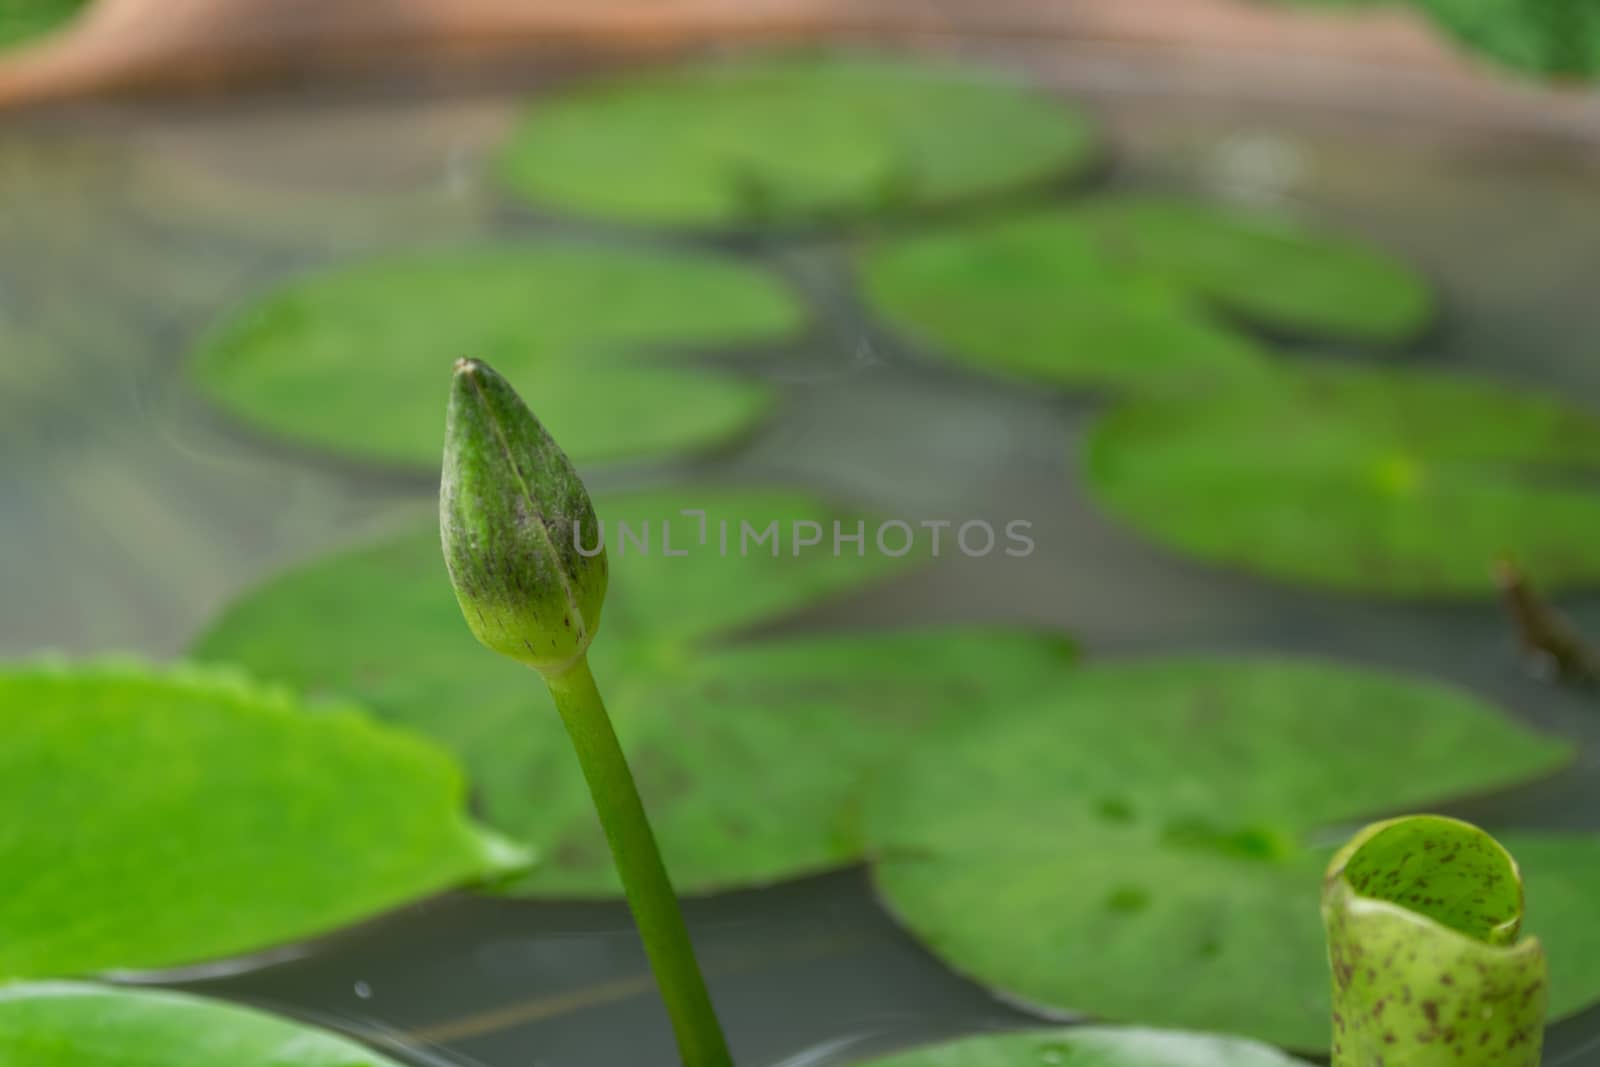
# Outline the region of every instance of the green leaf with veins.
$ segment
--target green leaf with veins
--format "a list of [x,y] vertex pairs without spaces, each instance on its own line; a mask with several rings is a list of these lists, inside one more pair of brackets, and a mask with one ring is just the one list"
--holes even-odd
[[1088,484],[1110,511],[1163,544],[1195,555],[1298,581],[1374,593],[1471,595],[1492,592],[1494,561],[1507,553],[1542,587],[1582,585],[1600,580],[1600,418],[1551,398],[1491,382],[1327,365],[1284,375],[1283,381],[1215,393],[1203,405],[1171,398],[1132,402],[1106,416],[1093,431],[1086,454]]
[[[866,811],[879,891],[901,921],[951,967],[1014,999],[1115,1020],[1236,1032],[1298,1049],[1325,1049],[1329,1038],[1329,978],[1316,898],[1330,850],[1319,845],[1322,829],[1386,810],[1412,809],[1540,777],[1569,760],[1570,748],[1514,725],[1467,695],[1437,685],[1322,664],[1196,659],[1120,663],[1083,668],[985,717],[939,723],[878,777]],[[1600,890],[1600,838],[1550,835],[1506,838],[1528,877],[1531,928],[1551,947],[1555,1013],[1567,1015],[1600,998],[1600,937],[1589,903]]]
[[445,753],[420,739],[379,725],[344,705],[308,709],[277,690],[259,688],[230,673],[106,663],[73,667],[19,666],[0,673],[0,710],[6,742],[0,746],[0,805],[14,814],[0,831],[0,979],[72,976],[112,969],[150,969],[206,961],[312,937],[450,887],[502,874],[523,864],[523,854],[466,819],[462,779]]
[[67,983],[41,983],[0,986],[0,1062],[24,1067],[400,1067],[397,1063],[348,1039],[244,1007],[174,993]]
[[1132,1028],[1074,1027],[962,1038],[867,1061],[858,1067],[1303,1067],[1307,1065],[1265,1045],[1233,1037]]
[[[612,571],[607,606],[590,654],[678,889],[694,893],[765,883],[856,862],[863,854],[858,812],[865,776],[927,723],[951,714],[986,714],[998,703],[1060,672],[1072,657],[1060,637],[989,630],[953,629],[774,637],[733,642],[729,638],[893,570],[897,564],[873,551],[832,554],[833,522],[852,534],[861,518],[794,492],[705,490],[640,494],[598,501]],[[545,861],[514,889],[536,895],[609,895],[619,891],[612,865],[564,732],[535,674],[484,652],[466,629],[444,571],[436,530],[319,563],[276,580],[229,609],[195,647],[199,656],[240,661],[261,674],[311,689],[356,695],[391,720],[424,730],[455,751],[468,768],[484,813],[494,825],[541,846]],[[774,519],[783,523],[781,552],[741,541],[741,522],[760,532]],[[795,556],[789,523],[818,522],[828,541]],[[641,555],[619,530],[651,529],[651,555]],[[681,508],[705,508],[707,545],[699,545],[700,519],[678,515]],[[666,557],[660,528],[671,521],[671,551],[691,554]],[[723,521],[730,523],[727,554],[719,546]]]
[[627,75],[538,100],[503,153],[499,170],[510,187],[543,207],[632,222],[705,227],[778,225],[924,208],[1044,183],[1085,169],[1097,155],[1094,130],[1075,109],[1000,72],[886,57],[804,54],[724,60]]
[[773,396],[768,386],[712,371],[665,364],[662,349],[768,343],[795,336],[803,320],[797,302],[774,280],[733,260],[701,253],[624,250],[590,245],[548,243],[471,247],[361,263],[295,279],[225,318],[202,339],[192,369],[202,388],[228,410],[256,426],[306,443],[372,459],[437,464],[442,444],[443,396],[454,356],[469,356],[493,363],[535,407],[566,451],[580,462],[719,445],[748,430],[766,413]]

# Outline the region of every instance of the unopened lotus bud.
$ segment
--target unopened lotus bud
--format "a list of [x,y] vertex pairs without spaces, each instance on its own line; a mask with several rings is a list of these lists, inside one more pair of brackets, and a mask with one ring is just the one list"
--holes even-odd
[[1519,936],[1524,907],[1522,882],[1515,860],[1490,835],[1470,824],[1438,816],[1413,816],[1375,824],[1358,834],[1333,860],[1325,880],[1322,904],[1333,984],[1333,1067],[1537,1067],[1540,1061],[1547,996],[1547,961],[1538,940]]
[[441,536],[445,560],[456,595],[469,628],[486,647],[549,674],[560,674],[585,652],[598,627],[607,584],[607,562],[592,502],[572,463],[505,379],[481,361],[457,361],[448,408],[440,501]]

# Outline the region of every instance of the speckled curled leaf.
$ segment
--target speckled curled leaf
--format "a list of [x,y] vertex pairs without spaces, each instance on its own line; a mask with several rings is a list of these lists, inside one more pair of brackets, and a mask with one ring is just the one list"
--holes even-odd
[[1084,210],[1105,254],[1165,275],[1204,301],[1248,321],[1297,335],[1324,336],[1371,342],[1399,341],[1413,336],[1428,323],[1432,300],[1425,282],[1404,263],[1363,242],[1312,229],[1289,219],[1171,198],[1129,196],[1101,199]]
[[645,73],[590,85],[538,102],[503,153],[500,169],[509,186],[543,207],[640,223],[698,226],[778,224],[930,206],[1039,183],[1081,170],[1094,156],[1095,140],[1090,126],[1077,112],[1003,73],[889,58],[797,55],[727,60]]
[[1061,384],[1121,388],[1177,387],[1262,374],[1265,356],[1254,342],[1206,314],[1177,282],[1141,264],[1111,254],[1082,213],[1053,210],[960,226],[892,240],[867,251],[861,268],[868,300],[889,322],[939,356],[1009,376]]
[[[981,709],[1061,669],[1070,655],[1059,638],[1000,632],[942,630],[775,637],[729,644],[726,638],[888,571],[894,561],[826,545],[794,555],[788,532],[775,559],[767,542],[741,555],[741,522],[761,532],[772,519],[814,521],[830,534],[836,520],[853,533],[855,517],[802,495],[772,491],[684,490],[599,500],[596,505],[608,539],[611,590],[590,658],[642,789],[676,885],[689,893],[763,883],[854,862],[862,853],[857,815],[863,772],[884,755],[904,747],[911,730],[946,713]],[[541,846],[545,861],[515,889],[538,895],[614,894],[620,889],[567,740],[537,677],[480,649],[466,629],[444,573],[436,532],[428,531],[288,574],[230,608],[196,647],[204,657],[237,660],[264,675],[321,691],[353,693],[386,716],[439,737],[464,760],[486,815],[496,825]],[[652,529],[652,555],[640,555],[619,530]],[[685,507],[706,509],[707,545],[698,544],[699,518],[678,516]],[[688,556],[664,556],[660,525],[671,519],[671,550]],[[731,523],[726,555],[719,545],[722,521]]]
[[260,427],[301,441],[367,458],[437,464],[442,438],[443,393],[453,357],[469,356],[491,362],[528,399],[569,454],[582,461],[710,446],[745,432],[765,413],[771,398],[767,386],[709,370],[663,364],[666,349],[769,343],[793,334],[801,319],[796,303],[775,281],[732,260],[689,252],[662,253],[568,244],[466,248],[358,264],[294,280],[229,315],[202,340],[192,368],[201,386],[227,410]]
[[526,857],[465,818],[461,777],[444,752],[418,738],[379,726],[349,707],[323,707],[310,712],[280,691],[257,688],[230,674],[189,670],[155,670],[132,664],[96,664],[77,667],[24,666],[0,673],[0,710],[6,742],[0,746],[0,804],[9,814],[0,833],[0,979],[71,976],[113,969],[151,969],[241,954],[320,934],[448,887],[507,872]]
[[1272,1048],[1243,1039],[1203,1034],[1130,1028],[1078,1027],[964,1038],[868,1061],[860,1067],[1304,1067],[1303,1063]]
[[1436,816],[1409,816],[1376,824],[1360,832],[1333,860],[1323,887],[1322,906],[1333,986],[1333,1067],[1364,1067],[1382,1061],[1414,1067],[1452,1067],[1467,1062],[1484,1067],[1538,1067],[1549,987],[1547,958],[1537,938],[1519,938],[1524,911],[1523,888],[1514,858],[1487,833],[1466,823]]
[[246,1008],[174,993],[108,988],[85,984],[41,983],[0,987],[0,1062],[18,1067],[349,1067],[400,1067],[397,1063],[342,1037]]
[[1468,595],[1491,592],[1495,559],[1507,553],[1542,587],[1574,586],[1600,581],[1600,491],[1600,419],[1550,398],[1489,382],[1351,368],[1321,367],[1297,374],[1273,385],[1241,387],[1197,404],[1153,399],[1130,403],[1099,423],[1088,448],[1088,478],[1093,491],[1112,512],[1163,544],[1286,579],[1375,593]]
[[[1431,684],[1320,664],[1221,660],[1162,660],[1086,667],[985,717],[933,727],[877,780],[867,810],[881,895],[906,926],[955,969],[1022,1001],[1123,1021],[1236,1032],[1298,1049],[1327,1048],[1330,1000],[1326,956],[1315,903],[1328,852],[1315,846],[1321,828],[1387,809],[1410,808],[1535,778],[1566,761],[1568,747],[1529,732],[1461,693]],[[1592,838],[1552,837],[1519,841],[1534,903],[1531,926],[1554,948],[1558,1012],[1570,1012],[1600,996],[1600,936],[1583,901],[1600,893],[1600,850]]]

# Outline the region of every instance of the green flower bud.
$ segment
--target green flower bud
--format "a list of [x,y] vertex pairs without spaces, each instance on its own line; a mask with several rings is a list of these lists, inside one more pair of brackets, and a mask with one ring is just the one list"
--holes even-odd
[[1515,860],[1488,834],[1470,824],[1438,816],[1413,816],[1370,825],[1335,856],[1325,880],[1322,903],[1333,983],[1333,1067],[1536,1067],[1540,1060],[1547,995],[1547,961],[1541,945],[1533,938],[1518,940],[1524,910],[1522,881]]
[[607,584],[607,563],[592,502],[571,462],[505,379],[483,362],[465,359],[457,361],[448,407],[440,502],[441,540],[450,579],[469,628],[486,647],[551,675],[560,674],[584,654],[598,627]]

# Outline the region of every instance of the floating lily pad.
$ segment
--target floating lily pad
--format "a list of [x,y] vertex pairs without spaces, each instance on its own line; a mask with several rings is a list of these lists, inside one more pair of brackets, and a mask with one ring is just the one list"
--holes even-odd
[[1431,294],[1425,282],[1404,263],[1363,242],[1307,228],[1288,219],[1173,198],[1116,197],[1099,200],[1085,211],[1106,255],[1158,272],[1219,309],[1255,324],[1298,335],[1380,342],[1405,340],[1421,331],[1431,315]]
[[1109,416],[1094,430],[1088,453],[1088,481],[1106,507],[1158,541],[1177,549],[1288,579],[1373,593],[1465,595],[1490,592],[1495,558],[1508,553],[1543,587],[1573,586],[1600,581],[1600,419],[1550,398],[1487,382],[1351,368],[1318,367],[1271,386],[1243,388],[1208,397],[1203,404],[1154,399],[1130,404]]
[[0,987],[0,1062],[25,1067],[292,1067],[400,1067],[395,1062],[342,1037],[242,1007],[167,992],[115,989],[83,984],[43,983]]
[[1303,1063],[1267,1046],[1237,1038],[1133,1028],[1078,1027],[965,1038],[868,1061],[860,1067],[1304,1067]]
[[723,61],[650,72],[590,85],[537,103],[502,155],[501,172],[511,187],[542,206],[631,222],[697,226],[757,225],[822,219],[936,205],[1043,183],[1084,169],[1096,152],[1089,122],[1068,106],[1001,73],[895,58],[801,55]]
[[767,411],[772,395],[765,385],[702,369],[662,365],[665,348],[767,343],[792,335],[801,322],[797,305],[776,282],[733,261],[701,254],[628,251],[589,245],[484,246],[367,263],[295,280],[221,322],[201,344],[193,369],[204,389],[232,412],[257,426],[311,444],[377,459],[436,464],[442,445],[442,392],[452,358],[465,354],[491,361],[538,407],[551,431],[576,460],[593,460],[710,446],[745,432]]
[[1122,388],[1182,387],[1261,374],[1267,361],[1256,343],[1207,315],[1176,281],[1126,257],[1111,255],[1083,213],[1053,210],[935,231],[891,241],[870,251],[862,266],[869,300],[892,324],[943,357],[996,373],[1059,384]]
[[6,0],[0,7],[0,49],[43,35],[60,27],[74,18],[85,5],[88,0]]
[[105,664],[71,668],[19,667],[0,674],[0,710],[6,741],[0,749],[0,804],[9,814],[0,841],[0,978],[70,976],[112,969],[150,969],[239,954],[317,935],[417,898],[523,865],[521,852],[473,825],[463,814],[464,788],[446,754],[419,739],[379,726],[347,706],[307,710],[280,691],[260,689],[224,673]]
[[[708,490],[638,495],[599,501],[611,569],[610,594],[590,658],[648,805],[676,885],[694,893],[769,882],[847,864],[862,855],[857,814],[864,772],[924,723],[955,712],[977,713],[1060,668],[1071,656],[1059,638],[994,631],[939,630],[774,637],[728,644],[731,636],[887,572],[895,562],[876,553],[869,521],[867,555],[832,551],[833,522],[852,534],[860,518],[795,493]],[[615,894],[620,888],[568,741],[536,675],[483,650],[466,630],[445,573],[435,529],[288,574],[231,608],[196,647],[203,657],[241,661],[262,675],[321,691],[353,694],[393,720],[424,730],[453,748],[468,767],[484,813],[493,824],[541,846],[544,860],[517,889],[543,895]],[[794,521],[816,522],[830,541],[796,556],[789,530]],[[761,532],[773,519],[782,523],[780,551],[743,544],[741,522]],[[621,531],[652,530],[652,555],[641,555]],[[706,509],[706,545],[698,544],[699,519],[677,514],[686,506]],[[660,530],[671,519],[671,550],[688,556],[665,556]],[[727,551],[720,545],[723,521],[731,525]]]
[[[952,967],[1020,1001],[1116,1020],[1234,1032],[1301,1049],[1326,1049],[1330,1031],[1329,976],[1316,899],[1329,851],[1317,845],[1325,828],[1385,810],[1410,809],[1539,777],[1570,757],[1567,746],[1523,730],[1462,693],[1434,685],[1325,665],[1215,660],[1177,660],[1095,666],[1064,675],[1034,696],[978,717],[935,725],[878,777],[867,810],[880,893],[906,926]],[[1600,936],[1587,903],[1600,893],[1600,838],[1508,838],[1528,877],[1531,927],[1551,947],[1555,1013],[1564,1015],[1600,998]]]

